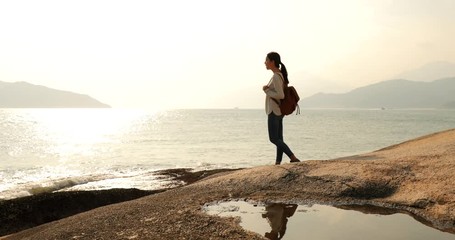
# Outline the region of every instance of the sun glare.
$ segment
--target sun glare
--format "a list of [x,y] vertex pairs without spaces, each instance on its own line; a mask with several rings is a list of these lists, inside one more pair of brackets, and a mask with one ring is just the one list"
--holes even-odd
[[49,151],[53,153],[61,156],[73,154],[89,155],[93,154],[94,145],[115,141],[120,138],[114,136],[125,134],[132,130],[134,123],[142,118],[146,113],[142,111],[128,110],[118,110],[108,109],[104,110],[98,109],[41,109],[29,112],[34,122],[36,135],[46,140],[49,144]]

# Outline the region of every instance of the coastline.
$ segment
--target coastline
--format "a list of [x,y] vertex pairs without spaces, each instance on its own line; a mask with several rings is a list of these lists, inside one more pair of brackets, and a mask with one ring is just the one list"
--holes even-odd
[[234,171],[239,169],[221,169],[198,171],[194,171],[188,168],[176,168],[156,171],[155,174],[166,181],[170,181],[170,184],[164,188],[155,190],[123,189],[118,188],[105,190],[79,191],[63,191],[48,193],[50,192],[8,200],[0,200],[0,239],[8,235],[43,224],[68,217],[100,207],[112,204],[129,201],[146,196],[166,191],[176,187],[184,186],[192,183],[214,174],[224,172]]
[[317,203],[331,205],[353,205],[360,206],[369,205],[405,212],[427,222],[433,227],[449,233],[455,233],[455,192],[453,188],[455,165],[455,128],[411,140],[370,153],[330,160],[312,161],[290,164],[263,166],[237,170],[212,172],[213,174],[199,174],[191,184],[125,202],[105,206],[32,228],[4,237],[6,239],[158,239],[264,239],[258,234],[246,231],[239,224],[238,219],[209,216],[200,209],[207,204],[231,200],[244,200],[256,202]]

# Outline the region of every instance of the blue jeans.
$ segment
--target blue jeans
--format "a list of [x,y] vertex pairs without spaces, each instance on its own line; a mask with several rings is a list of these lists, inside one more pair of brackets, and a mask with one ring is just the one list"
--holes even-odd
[[276,163],[281,163],[283,154],[284,153],[289,157],[290,157],[294,154],[292,152],[283,139],[283,116],[278,116],[273,113],[273,112],[268,115],[268,126],[269,140],[277,147],[276,156]]

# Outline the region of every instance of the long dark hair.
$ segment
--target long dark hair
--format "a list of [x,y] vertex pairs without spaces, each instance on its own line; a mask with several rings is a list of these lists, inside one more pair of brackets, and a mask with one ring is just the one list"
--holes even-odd
[[284,78],[285,83],[287,84],[289,83],[287,70],[285,66],[281,61],[281,59],[280,55],[276,52],[271,52],[267,54],[267,58],[272,61],[274,61],[276,67],[279,68]]

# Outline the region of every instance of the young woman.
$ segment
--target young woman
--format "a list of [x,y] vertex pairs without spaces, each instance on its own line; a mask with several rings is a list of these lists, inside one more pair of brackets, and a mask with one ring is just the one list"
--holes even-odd
[[285,97],[283,88],[284,84],[289,82],[285,65],[281,61],[280,55],[274,51],[267,54],[265,62],[266,69],[270,70],[274,73],[271,79],[267,85],[263,86],[263,90],[266,95],[265,109],[268,116],[268,132],[270,141],[276,146],[276,159],[275,164],[278,165],[281,163],[283,154],[284,153],[290,158],[290,162],[300,162],[283,140],[283,119],[278,102]]

